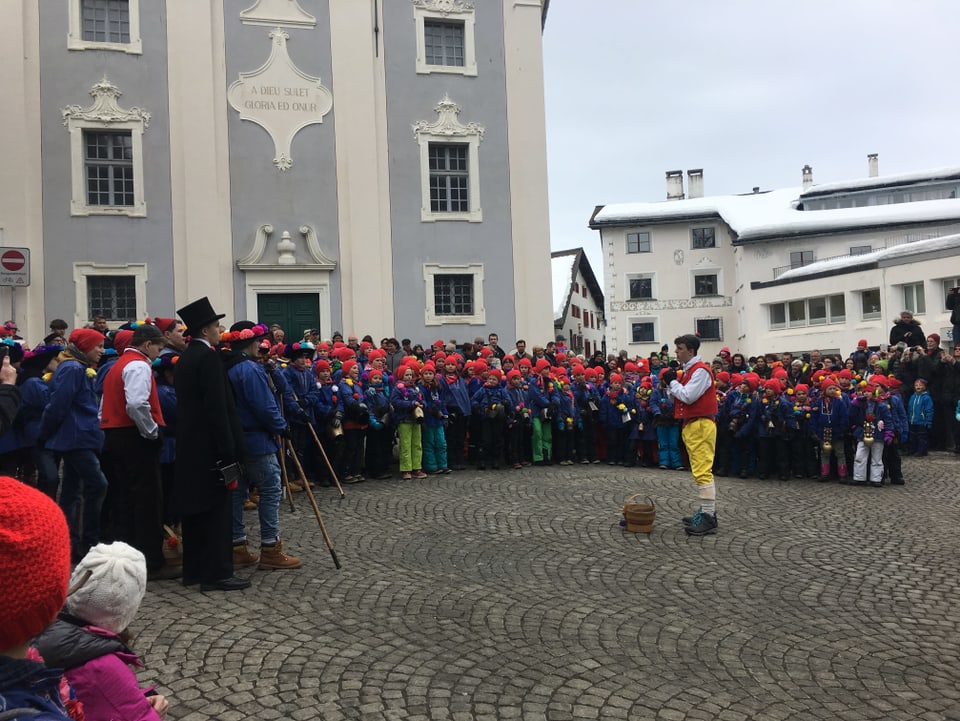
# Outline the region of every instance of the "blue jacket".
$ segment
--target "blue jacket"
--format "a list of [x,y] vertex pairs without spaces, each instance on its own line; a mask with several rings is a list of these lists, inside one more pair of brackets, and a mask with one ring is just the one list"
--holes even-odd
[[539,412],[553,404],[559,405],[559,394],[555,382],[551,380],[545,380],[538,376],[531,379],[529,383],[527,395],[527,403],[530,407],[535,417],[539,416]]
[[248,454],[252,456],[262,456],[276,453],[279,447],[275,437],[284,431],[287,425],[280,411],[276,398],[270,388],[265,369],[252,358],[248,357],[229,366],[227,373],[233,387],[238,417],[243,430]]
[[91,450],[98,452],[102,449],[104,439],[98,416],[99,403],[93,387],[93,379],[87,376],[87,366],[64,353],[64,357],[50,381],[50,396],[42,417],[40,427],[40,438],[44,440],[46,448],[56,451]]
[[62,673],[60,669],[48,669],[36,661],[0,656],[0,708],[13,710],[22,708],[37,710],[42,713],[30,716],[23,715],[16,718],[26,721],[70,721],[61,701],[59,690]]
[[340,385],[334,382],[330,382],[325,384],[321,383],[318,389],[318,395],[317,402],[315,406],[315,412],[318,423],[322,425],[334,420],[339,415],[341,422],[343,417],[344,408],[340,393]]
[[502,408],[504,418],[511,402],[504,389],[500,386],[491,387],[483,385],[473,393],[471,400],[471,405],[475,414],[482,418],[490,410],[495,406]]
[[824,431],[829,427],[832,431],[832,437],[835,442],[848,434],[848,403],[842,398],[833,398],[827,399],[821,396],[811,404],[811,419],[810,428],[820,440],[824,440]]
[[428,388],[421,383],[419,385],[421,394],[423,398],[425,415],[425,425],[428,427],[443,427],[447,419],[447,413],[442,396],[441,386],[435,383],[432,387]]
[[738,391],[731,400],[728,406],[730,422],[735,424],[735,438],[751,438],[755,436],[759,415],[759,396],[755,393],[751,393],[745,396]]
[[49,385],[39,377],[32,377],[23,382],[20,387],[21,395],[21,405],[18,418],[22,447],[32,447],[38,444],[42,414],[49,399]]
[[[610,396],[609,392],[601,399],[600,408],[601,421],[609,428],[614,429],[620,428],[630,423],[636,417],[633,396],[623,387],[615,399]],[[627,411],[630,412],[630,419],[626,421],[623,420],[623,412],[617,407],[621,404],[625,405]],[[672,401],[670,407],[670,416],[672,419]]]
[[[390,397],[391,391],[390,386],[384,383],[380,387],[370,386],[364,393],[370,416],[370,427],[375,430],[379,430],[390,427],[390,420],[389,416],[390,408]],[[386,423],[380,420],[386,416]]]
[[672,396],[663,389],[658,386],[653,389],[650,399],[651,410],[655,420],[655,425],[670,425],[675,424],[674,409],[674,404]]
[[896,430],[901,442],[905,442],[909,436],[909,424],[903,398],[897,394],[892,394],[889,398],[889,402]]
[[409,387],[401,382],[396,384],[391,393],[390,400],[393,411],[393,418],[396,423],[408,422],[413,420],[413,416],[414,408],[418,402],[422,403],[422,398],[419,387],[415,384]]
[[177,403],[175,388],[167,383],[157,382],[157,389],[159,402],[165,425],[160,427],[160,434],[162,441],[160,464],[173,464],[176,457],[176,437]]
[[794,416],[792,406],[787,399],[782,396],[778,396],[764,404],[762,398],[760,399],[759,412],[756,429],[758,438],[785,438],[788,430],[796,429],[796,420]]
[[282,370],[271,363],[266,369],[267,374],[272,381],[277,393],[280,397],[280,401],[284,417],[290,422],[304,424],[307,422],[308,418],[305,412],[296,401],[291,390],[289,383],[285,374]]
[[928,428],[932,426],[934,407],[933,401],[931,395],[927,392],[911,394],[909,401],[908,417],[910,425],[921,426]]
[[[858,398],[850,404],[848,421],[851,427],[852,434],[856,442],[863,440],[863,426],[869,413],[874,415],[874,438],[879,442],[890,442],[895,431],[895,427],[889,404],[879,400]],[[883,422],[883,431],[879,426],[879,422]]]
[[444,405],[449,415],[452,410],[463,416],[469,416],[471,412],[471,406],[466,384],[463,379],[458,377],[455,381],[451,382],[445,376],[438,376],[438,380]]
[[[292,364],[288,364],[282,371],[295,398],[299,399],[299,404],[304,411],[306,420],[315,421],[314,410],[317,401],[317,387],[316,382],[310,370],[305,368],[301,370]],[[291,415],[291,420],[296,422],[299,418]]]

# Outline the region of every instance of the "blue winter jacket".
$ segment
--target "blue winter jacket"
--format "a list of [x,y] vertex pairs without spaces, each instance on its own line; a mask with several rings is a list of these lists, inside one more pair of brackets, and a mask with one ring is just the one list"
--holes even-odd
[[[306,420],[315,421],[314,409],[318,399],[316,382],[310,370],[305,368],[301,370],[292,364],[288,364],[282,371],[295,398],[299,399],[299,404],[304,411]],[[297,417],[291,415],[291,420],[298,421]]]
[[93,387],[93,379],[87,376],[88,366],[65,353],[61,354],[63,359],[50,381],[49,399],[41,420],[40,429],[40,439],[45,440],[46,448],[56,451],[91,450],[98,452],[102,449],[104,437],[98,416],[99,403]]
[[921,426],[928,428],[932,426],[934,407],[933,401],[931,395],[927,392],[915,393],[910,397],[909,402],[908,417],[910,425]]
[[40,429],[40,424],[44,409],[49,399],[49,385],[40,377],[32,377],[23,382],[20,387],[21,395],[21,405],[18,418],[18,423],[20,430],[21,447],[32,447],[38,444]]
[[158,382],[157,387],[158,398],[165,425],[160,427],[160,436],[162,440],[160,464],[173,464],[176,457],[176,434],[177,412],[177,400],[174,386]]
[[272,392],[264,368],[250,357],[229,367],[227,372],[233,388],[236,401],[237,412],[244,434],[247,451],[250,456],[260,456],[274,454],[280,449],[275,437],[284,431],[287,425],[280,411],[276,398]]
[[428,427],[443,427],[447,419],[447,412],[443,402],[441,387],[436,383],[431,387],[425,387],[421,382],[419,386],[421,394],[423,398],[425,415],[425,425]]
[[438,376],[438,382],[440,386],[441,397],[449,415],[451,410],[463,416],[470,416],[471,410],[470,397],[467,390],[467,386],[463,379],[458,377],[455,381],[451,382],[446,377]]
[[397,423],[412,421],[413,419],[414,408],[417,402],[423,403],[419,387],[415,384],[408,387],[402,382],[396,384],[391,393],[390,400],[392,411],[393,420]]

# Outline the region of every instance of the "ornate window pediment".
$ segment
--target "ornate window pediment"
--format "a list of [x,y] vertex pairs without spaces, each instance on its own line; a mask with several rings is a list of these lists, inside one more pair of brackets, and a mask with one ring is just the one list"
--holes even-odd
[[[146,214],[142,136],[150,121],[151,114],[139,107],[122,108],[118,102],[121,91],[105,77],[91,88],[90,93],[94,100],[91,106],[70,105],[62,110],[63,124],[70,131],[72,191],[71,214],[77,216],[96,215],[124,215],[143,218]],[[98,134],[129,136],[129,155],[119,158],[112,171],[101,165],[97,169],[87,156],[85,134]],[[109,178],[103,173],[122,172],[126,181],[123,204],[91,200],[88,189],[93,178],[88,177],[91,173],[98,174],[98,183],[118,183],[119,176]],[[121,165],[128,166],[122,171],[116,170]],[[132,181],[132,192],[128,187]]]
[[316,23],[316,18],[302,8],[297,0],[257,0],[253,5],[240,13],[241,22],[248,24],[279,26],[314,27]]
[[297,244],[293,241],[291,233],[285,230],[281,233],[277,243],[277,256],[274,262],[264,262],[268,242],[274,233],[274,227],[268,223],[258,227],[250,253],[237,261],[237,267],[241,270],[285,269],[296,270],[324,270],[331,271],[336,268],[337,262],[327,257],[320,246],[315,229],[308,225],[303,225],[298,228],[298,234],[302,236],[307,256],[307,262],[298,262],[296,255]]

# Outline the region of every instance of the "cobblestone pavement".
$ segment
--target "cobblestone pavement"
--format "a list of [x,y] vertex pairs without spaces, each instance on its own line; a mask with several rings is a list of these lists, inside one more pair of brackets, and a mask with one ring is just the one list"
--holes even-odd
[[[284,507],[281,520],[288,550],[306,559],[300,571],[241,571],[254,585],[244,592],[202,594],[171,581],[151,583],[134,630],[149,667],[140,674],[171,697],[170,719],[287,719],[534,720],[595,719],[847,719],[960,719],[960,546],[958,542],[960,459],[936,453],[927,459],[905,459],[906,486],[872,489],[802,481],[719,480],[719,535],[698,539],[685,537],[678,518],[692,509],[693,489],[689,473],[595,465],[461,473],[409,482],[381,481],[348,486],[343,501],[327,488],[316,494],[343,567],[336,571],[304,494],[296,494],[297,512]],[[659,510],[651,535],[628,534],[617,526],[622,499],[638,491],[651,496]]]

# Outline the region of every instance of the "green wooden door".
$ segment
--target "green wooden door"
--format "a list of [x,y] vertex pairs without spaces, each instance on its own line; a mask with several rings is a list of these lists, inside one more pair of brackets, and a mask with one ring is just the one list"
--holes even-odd
[[313,328],[321,329],[321,338],[323,331],[319,324],[319,294],[303,293],[291,293],[289,294],[258,294],[258,321],[267,325],[279,324],[284,331],[287,342],[293,342],[302,339],[305,330]]

